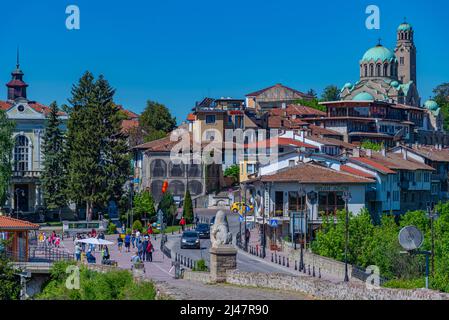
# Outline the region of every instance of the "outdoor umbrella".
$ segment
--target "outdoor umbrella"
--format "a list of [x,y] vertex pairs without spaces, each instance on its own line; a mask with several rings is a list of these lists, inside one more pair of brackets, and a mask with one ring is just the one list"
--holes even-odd
[[101,239],[93,238],[87,238],[89,239],[85,239],[77,240],[77,242],[89,244],[98,245],[113,245],[114,243],[110,241]]

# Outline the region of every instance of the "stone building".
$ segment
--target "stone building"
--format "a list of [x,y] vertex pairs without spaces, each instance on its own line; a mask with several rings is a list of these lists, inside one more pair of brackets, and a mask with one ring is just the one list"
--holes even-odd
[[[50,108],[38,102],[28,99],[27,92],[28,85],[23,80],[24,73],[21,71],[19,62],[18,60],[16,68],[12,73],[12,77],[11,81],[7,83],[7,101],[0,101],[0,109],[6,112],[8,119],[14,121],[16,125],[13,135],[15,146],[13,152],[13,176],[11,180],[9,197],[4,208],[8,210],[18,211],[24,214],[33,213],[44,207],[43,196],[40,179],[43,166],[42,144],[47,115],[50,111]],[[63,122],[63,130],[65,130],[67,115],[61,111],[60,117]]]

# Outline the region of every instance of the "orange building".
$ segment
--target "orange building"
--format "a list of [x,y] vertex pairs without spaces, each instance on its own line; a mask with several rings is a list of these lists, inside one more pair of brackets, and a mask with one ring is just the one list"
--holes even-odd
[[28,258],[29,240],[29,232],[33,230],[39,230],[39,225],[24,221],[4,216],[0,216],[0,240],[6,240],[9,242],[6,248],[0,246],[0,250],[6,250],[8,255],[15,261],[27,261],[29,257]]

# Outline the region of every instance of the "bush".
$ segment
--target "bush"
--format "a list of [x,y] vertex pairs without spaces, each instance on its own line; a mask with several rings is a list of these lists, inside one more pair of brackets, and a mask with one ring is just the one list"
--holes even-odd
[[108,226],[107,233],[108,234],[110,235],[118,233],[117,232],[117,226],[113,223],[110,222]]
[[240,174],[240,166],[238,165],[233,165],[229,167],[223,172],[224,177],[229,177],[233,179],[234,183],[238,183],[239,182]]
[[148,282],[135,283],[131,272],[124,270],[118,270],[102,273],[90,270],[83,266],[80,267],[80,290],[70,290],[66,288],[66,281],[69,274],[64,273],[69,264],[65,263],[56,263],[52,269],[50,281],[46,284],[41,293],[37,297],[37,299],[44,300],[155,300],[156,292],[153,284]]
[[135,220],[137,221],[134,221],[133,226],[132,225],[133,230],[139,230],[137,231],[141,232],[143,231],[143,227],[141,222],[139,220]]
[[388,281],[383,284],[383,287],[390,288],[404,289],[408,289],[425,288],[425,280],[426,279],[423,278],[419,279],[397,279]]
[[208,266],[207,268],[206,261],[203,259],[196,261],[194,268],[193,267],[192,271],[197,272],[203,272],[208,271]]

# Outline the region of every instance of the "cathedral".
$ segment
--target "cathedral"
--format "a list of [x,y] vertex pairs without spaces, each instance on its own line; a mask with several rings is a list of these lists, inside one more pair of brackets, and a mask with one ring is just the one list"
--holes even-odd
[[345,84],[341,92],[340,96],[342,100],[372,100],[383,101],[419,107],[421,103],[417,87],[416,56],[416,48],[414,42],[414,31],[412,26],[408,23],[402,23],[397,30],[397,42],[396,47],[393,51],[383,46],[379,40],[379,44],[365,52],[360,62],[360,80],[354,84],[350,83]]
[[435,101],[429,100],[422,104],[418,90],[417,71],[417,49],[414,42],[414,30],[411,24],[404,22],[397,29],[397,34],[396,47],[392,50],[382,45],[380,41],[377,45],[367,50],[359,62],[360,74],[360,79],[355,83],[346,83],[340,91],[340,99],[348,101],[381,101],[398,105],[402,105],[421,108],[423,111],[423,120],[417,135],[417,142],[424,144],[448,144],[449,138],[443,128],[443,115],[440,108]]

